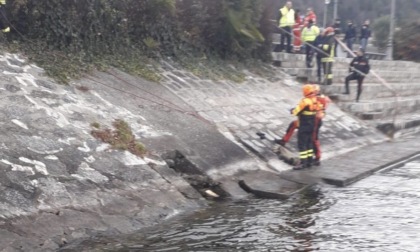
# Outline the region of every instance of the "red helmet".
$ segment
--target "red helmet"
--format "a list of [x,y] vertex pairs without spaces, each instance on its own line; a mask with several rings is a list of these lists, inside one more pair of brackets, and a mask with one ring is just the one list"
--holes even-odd
[[314,90],[313,85],[309,84],[305,84],[307,85],[304,85],[302,89],[303,93],[303,94],[305,97],[309,97],[313,95],[314,95]]
[[332,27],[327,27],[324,31],[324,36],[331,35],[329,34],[334,34],[334,28]]

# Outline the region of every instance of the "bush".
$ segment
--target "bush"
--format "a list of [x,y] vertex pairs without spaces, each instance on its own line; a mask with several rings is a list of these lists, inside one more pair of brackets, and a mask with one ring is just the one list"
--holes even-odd
[[415,61],[420,62],[420,46],[418,42],[420,39],[420,21],[408,24],[403,25],[395,35],[394,57],[395,60],[402,60]]
[[373,29],[375,38],[375,46],[377,46],[378,47],[380,51],[384,51],[386,48],[388,43],[390,30],[390,16],[384,16],[374,21],[373,25]]
[[[210,1],[196,0],[52,0],[45,1],[11,0],[7,3],[11,13],[10,19],[17,31],[13,38],[22,42],[22,48],[38,63],[45,68],[47,72],[63,81],[76,77],[83,71],[87,71],[93,66],[104,66],[111,65],[128,69],[141,69],[133,71],[143,73],[149,59],[157,59],[162,56],[181,57],[188,55],[216,55],[224,59],[234,59],[267,58],[270,46],[266,41],[267,33],[262,34],[259,29],[265,1],[243,0],[214,0]],[[140,61],[145,63],[134,67],[127,66],[127,62],[135,62]],[[69,64],[75,66],[67,68]]]

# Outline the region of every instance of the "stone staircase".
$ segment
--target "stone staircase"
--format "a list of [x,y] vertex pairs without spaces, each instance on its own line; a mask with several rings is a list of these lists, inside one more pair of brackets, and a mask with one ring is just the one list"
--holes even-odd
[[[391,86],[393,90],[389,89],[380,82],[373,74],[369,74],[364,80],[363,91],[360,102],[355,102],[356,91],[357,87],[356,81],[351,82],[350,87],[351,95],[341,95],[344,91],[344,80],[348,73],[349,64],[352,59],[342,58],[336,58],[333,70],[334,76],[333,85],[327,86],[321,86],[323,93],[328,94],[341,109],[348,112],[374,126],[385,133],[393,135],[398,131],[398,135],[411,133],[420,131],[420,64],[412,62],[400,61],[386,61],[370,60],[371,68],[374,71]],[[316,75],[316,68],[308,69],[305,66],[305,55],[300,55],[280,53],[279,57],[281,61],[281,68],[284,72],[293,76],[303,82],[314,82],[317,80]]]

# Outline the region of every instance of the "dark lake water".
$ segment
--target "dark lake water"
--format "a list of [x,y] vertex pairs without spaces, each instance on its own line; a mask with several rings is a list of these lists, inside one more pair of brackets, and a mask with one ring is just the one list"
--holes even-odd
[[237,202],[216,203],[209,208],[131,236],[114,238],[99,238],[93,241],[85,242],[77,249],[87,251],[347,251],[379,251],[383,252],[420,251],[420,157],[391,170],[384,170],[347,188],[338,188],[325,185],[321,185],[301,195],[287,201],[251,199]]

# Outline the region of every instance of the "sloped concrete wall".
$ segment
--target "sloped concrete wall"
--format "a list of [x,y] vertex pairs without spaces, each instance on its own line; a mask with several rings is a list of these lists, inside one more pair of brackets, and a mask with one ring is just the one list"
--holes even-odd
[[[97,72],[68,86],[60,86],[44,76],[42,69],[28,63],[16,55],[6,54],[0,57],[1,123],[0,198],[1,237],[0,247],[7,250],[44,251],[56,248],[67,241],[87,237],[99,231],[109,234],[130,232],[177,214],[181,211],[191,210],[206,205],[202,197],[159,157],[163,154],[176,150],[183,154],[201,173],[222,184],[224,190],[234,197],[245,197],[246,193],[238,187],[238,181],[243,177],[254,177],[258,180],[258,171],[289,170],[289,166],[279,161],[272,151],[272,147],[260,141],[256,135],[257,131],[266,132],[271,139],[281,136],[293,118],[289,113],[301,97],[300,84],[281,71],[265,78],[246,72],[247,80],[243,83],[201,79],[189,73],[169,67],[164,72],[164,80],[161,84],[151,83],[112,69],[105,73]],[[321,135],[325,159],[386,139],[379,132],[345,113],[332,103],[329,109]],[[148,158],[141,158],[126,152],[114,150],[90,136],[91,122],[109,126],[116,119],[124,119],[131,126],[136,137],[145,143],[150,152]],[[75,87],[84,86],[88,91],[81,91]],[[258,158],[249,151],[260,154]],[[289,146],[296,146],[295,139]]]

